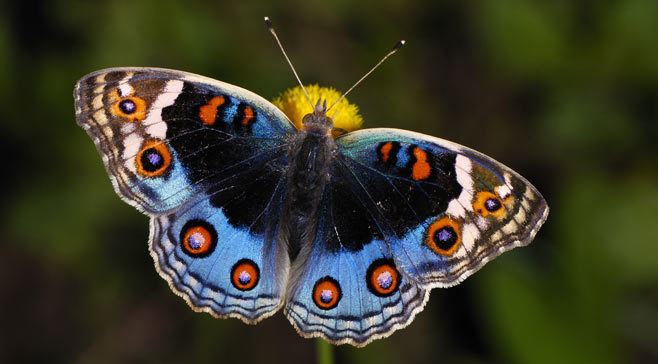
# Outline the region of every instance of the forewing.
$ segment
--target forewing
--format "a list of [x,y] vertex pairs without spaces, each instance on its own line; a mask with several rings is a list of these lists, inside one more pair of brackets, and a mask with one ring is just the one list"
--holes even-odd
[[294,131],[294,127],[277,108],[257,95],[232,85],[184,72],[151,68],[115,68],[95,72],[84,77],[76,84],[74,95],[77,121],[95,142],[117,193],[128,203],[149,214],[158,214],[178,207],[196,192],[234,173],[254,165],[256,159],[276,155],[278,150],[285,148],[286,137]]

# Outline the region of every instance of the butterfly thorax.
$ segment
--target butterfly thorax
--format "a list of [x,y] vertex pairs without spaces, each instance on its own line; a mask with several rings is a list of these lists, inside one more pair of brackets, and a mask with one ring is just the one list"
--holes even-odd
[[317,222],[314,218],[321,201],[330,173],[330,168],[336,148],[334,140],[331,135],[332,121],[326,114],[324,106],[320,110],[316,105],[316,110],[304,117],[303,130],[297,134],[296,139],[291,148],[289,156],[291,162],[288,171],[288,185],[289,190],[286,200],[286,206],[283,225],[288,227],[288,237],[289,253],[290,257],[296,257],[303,245],[310,243],[309,239],[314,236]]

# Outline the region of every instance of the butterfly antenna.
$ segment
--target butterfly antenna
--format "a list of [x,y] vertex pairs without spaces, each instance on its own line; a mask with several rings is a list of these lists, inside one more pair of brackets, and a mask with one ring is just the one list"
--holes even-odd
[[269,17],[263,17],[267,28],[274,38],[284,56],[292,71],[296,79],[303,91],[312,109],[315,108],[307,91],[301,81],[283,46],[278,37],[273,27],[273,25]]
[[399,40],[393,47],[381,60],[377,63],[364,75],[337,100],[333,103],[331,105],[327,110],[327,112],[334,106],[342,100],[358,85],[372,73],[376,69],[388,58],[394,54],[404,46],[406,42],[405,40]]

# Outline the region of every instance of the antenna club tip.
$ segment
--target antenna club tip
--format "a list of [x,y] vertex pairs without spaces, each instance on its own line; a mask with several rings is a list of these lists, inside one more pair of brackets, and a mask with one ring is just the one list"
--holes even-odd
[[406,40],[399,40],[395,45],[392,50],[395,51],[399,50],[401,48],[406,44]]
[[273,27],[273,26],[271,21],[269,17],[267,16],[265,16],[264,19],[265,24],[269,30],[270,29]]

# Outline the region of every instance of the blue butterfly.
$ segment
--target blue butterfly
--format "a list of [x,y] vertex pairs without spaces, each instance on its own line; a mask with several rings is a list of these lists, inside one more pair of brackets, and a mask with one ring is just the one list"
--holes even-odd
[[506,250],[529,244],[548,215],[548,205],[536,189],[520,175],[481,153],[436,137],[395,129],[367,129],[334,136],[325,104],[318,102],[313,111],[304,117],[301,129],[296,128],[282,111],[256,94],[229,84],[180,71],[152,68],[115,68],[98,71],[81,78],[74,90],[77,122],[94,140],[118,196],[150,217],[149,249],[159,273],[193,310],[207,312],[219,318],[234,317],[252,325],[282,309],[296,330],[304,337],[321,337],[333,343],[362,346],[408,325],[425,306],[432,288],[456,285]]

